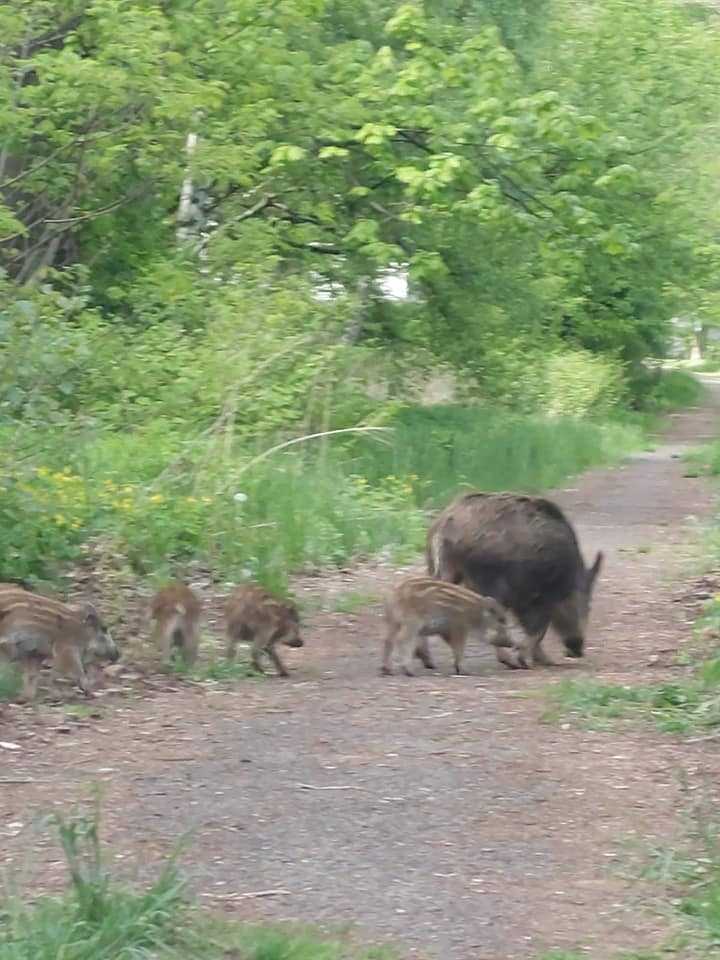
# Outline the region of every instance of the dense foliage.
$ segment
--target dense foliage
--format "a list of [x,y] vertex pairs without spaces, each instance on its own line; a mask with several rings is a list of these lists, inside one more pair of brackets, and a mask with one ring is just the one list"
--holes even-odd
[[[393,422],[399,408],[428,395],[441,374],[462,403],[500,405],[515,414],[600,418],[658,388],[640,362],[665,350],[674,314],[716,320],[716,122],[720,76],[718,18],[712,9],[665,0],[586,2],[574,0],[105,0],[26,0],[0,6],[0,406],[7,504],[29,470],[70,468],[149,485],[178,461],[186,465],[187,496],[207,489],[205,441],[222,449],[224,466],[245,462],[267,438]],[[129,430],[144,455],[125,464],[117,432]],[[388,296],[388,276],[408,278],[408,297]]]

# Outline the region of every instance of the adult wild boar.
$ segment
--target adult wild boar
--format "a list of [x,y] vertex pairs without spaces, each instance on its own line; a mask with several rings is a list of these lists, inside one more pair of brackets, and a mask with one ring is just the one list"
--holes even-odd
[[547,666],[551,663],[540,645],[551,623],[563,642],[569,656],[582,657],[593,588],[604,559],[599,551],[590,569],[586,569],[573,528],[557,505],[544,498],[503,493],[496,494],[470,493],[459,497],[443,510],[430,527],[427,539],[427,566],[430,576],[468,587],[481,594],[495,599],[515,614],[527,636],[517,650],[518,666],[528,668],[530,660]]

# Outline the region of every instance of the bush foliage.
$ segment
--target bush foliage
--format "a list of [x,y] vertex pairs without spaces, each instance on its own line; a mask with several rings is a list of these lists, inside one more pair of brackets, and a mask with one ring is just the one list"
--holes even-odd
[[[435,4],[285,0],[277,10],[258,0],[230,2],[222,25],[214,3],[33,0],[1,8],[0,88],[6,92],[0,156],[0,544],[4,575],[48,576],[75,560],[89,539],[104,539],[142,573],[173,568],[194,558],[226,576],[251,575],[280,584],[289,569],[332,562],[379,549],[409,550],[419,543],[426,510],[464,485],[537,489],[617,454],[638,440],[638,430],[618,416],[626,406],[654,410],[695,400],[695,383],[679,374],[658,379],[644,361],[664,351],[679,312],[712,322],[719,251],[714,224],[720,61],[716,11],[690,11],[670,0],[649,0],[642,10],[620,0],[597,5],[559,0]],[[258,460],[263,451],[296,437],[384,425],[392,433],[318,438]],[[412,411],[432,396],[441,372],[449,383],[439,405]]]

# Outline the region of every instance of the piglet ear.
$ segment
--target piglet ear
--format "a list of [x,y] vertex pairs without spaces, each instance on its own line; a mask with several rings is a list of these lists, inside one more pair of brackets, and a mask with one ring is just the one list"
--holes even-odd
[[92,626],[98,626],[100,622],[99,614],[93,604],[85,602],[76,607],[83,621]]
[[595,581],[603,565],[604,557],[603,553],[599,551],[592,566],[588,571],[587,579],[588,585],[588,589],[592,589]]

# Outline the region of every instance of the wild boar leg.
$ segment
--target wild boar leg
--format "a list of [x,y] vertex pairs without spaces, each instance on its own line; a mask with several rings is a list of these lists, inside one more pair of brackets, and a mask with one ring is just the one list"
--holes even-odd
[[197,660],[199,649],[199,640],[200,640],[198,628],[195,626],[187,631],[185,643],[183,651],[183,658],[188,667],[194,666]]
[[528,669],[533,664],[549,665],[552,663],[546,655],[540,646],[549,626],[550,618],[543,609],[530,609],[518,618],[525,634],[523,640],[517,647],[519,665]]
[[452,650],[453,654],[454,667],[456,675],[462,675],[462,662],[464,654],[466,637],[465,631],[454,631],[448,635],[448,642]]
[[413,659],[418,646],[419,638],[416,624],[403,624],[400,629],[397,636],[396,643],[399,652],[402,671],[406,676],[411,677],[415,676],[412,669]]
[[428,640],[427,636],[422,636],[419,641],[415,652],[417,657],[427,669],[435,670],[435,665],[432,659],[429,651]]
[[267,654],[272,661],[276,668],[278,673],[282,677],[288,677],[289,673],[282,662],[275,648],[274,643],[267,648]]
[[383,644],[383,653],[381,669],[381,675],[389,676],[392,675],[392,655],[399,626],[396,622],[388,620],[386,632]]
[[74,644],[56,643],[54,652],[53,665],[54,670],[73,679],[87,697],[91,696],[91,687],[84,669],[79,649]]
[[155,642],[160,654],[160,658],[163,665],[167,666],[171,663],[172,655],[171,638],[168,630],[163,631],[157,626],[155,633]]
[[40,661],[33,658],[25,661],[22,666],[22,670],[23,684],[21,694],[21,700],[29,703],[35,700],[41,667]]
[[546,654],[541,645],[547,630],[547,625],[540,633],[531,638],[530,651],[534,663],[544,666],[550,666],[554,665],[553,661]]

